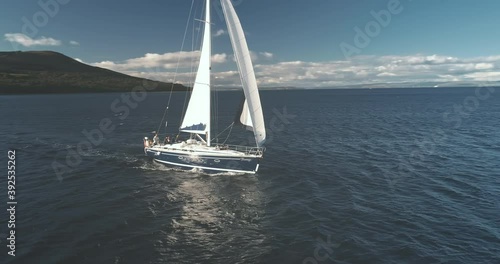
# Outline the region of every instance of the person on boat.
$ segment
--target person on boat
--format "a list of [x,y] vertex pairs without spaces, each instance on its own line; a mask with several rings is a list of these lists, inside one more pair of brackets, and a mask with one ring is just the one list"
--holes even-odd
[[158,134],[155,134],[154,138],[153,139],[153,145],[158,145],[159,143],[159,139]]
[[170,136],[166,136],[165,141],[164,139],[164,144],[167,145],[168,144],[172,144],[171,141]]
[[150,147],[149,141],[147,136],[146,138],[145,136],[144,141],[144,147],[146,148]]

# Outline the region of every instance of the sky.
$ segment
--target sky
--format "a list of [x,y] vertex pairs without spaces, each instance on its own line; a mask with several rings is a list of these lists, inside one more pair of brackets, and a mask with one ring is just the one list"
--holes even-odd
[[[257,0],[232,0],[243,26],[252,55],[258,82],[261,87],[394,87],[480,85],[495,83],[500,80],[500,1],[496,0]],[[136,76],[165,81],[173,81],[190,84],[198,56],[200,23],[193,18],[201,18],[204,0],[144,0],[138,1],[116,0],[3,0],[0,6],[0,51],[54,50],[90,65],[102,67]],[[212,0],[213,84],[220,86],[238,86],[240,81],[237,73],[229,38],[218,0]]]

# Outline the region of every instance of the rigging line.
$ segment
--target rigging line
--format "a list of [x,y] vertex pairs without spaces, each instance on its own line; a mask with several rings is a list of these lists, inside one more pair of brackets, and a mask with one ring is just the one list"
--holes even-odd
[[231,134],[232,130],[234,126],[234,122],[233,122],[230,127],[231,128],[226,138],[222,144],[223,145],[226,143],[229,138],[229,137]]
[[[164,114],[157,130],[159,134],[159,132],[164,121],[168,113],[169,108],[175,83],[177,76],[180,64],[181,56],[179,55],[173,79],[168,101],[167,106],[164,112]],[[188,18],[186,25],[182,43],[181,46],[181,53],[184,48],[185,40],[186,40],[187,32],[190,20],[191,20],[191,16],[194,4],[194,0],[192,0],[191,6]]]
[[214,140],[221,135],[227,130],[233,127],[235,123],[233,122],[221,132],[215,137],[210,140],[212,141]]
[[[184,93],[184,97],[182,110],[181,113],[181,117],[185,115],[186,111],[186,104],[188,100],[188,95],[191,94],[194,88],[194,81],[195,83],[194,76],[194,56],[191,56],[190,69],[190,71],[188,75],[188,82],[189,84],[192,88],[191,92],[188,92]],[[192,26],[191,41],[191,52],[194,52],[194,43],[196,42],[195,37],[195,27],[194,22]],[[194,17],[198,16],[197,15],[198,8],[197,6],[194,13]],[[182,120],[181,120],[181,126],[182,124]],[[179,133],[177,134],[180,134],[180,130]]]
[[216,125],[217,133],[219,130],[219,92],[217,88],[215,88],[215,92],[216,102],[215,106],[216,118],[217,122]]
[[214,84],[214,87],[211,92],[213,94],[212,98],[213,104],[211,104],[211,110],[213,114],[213,119],[214,125],[210,126],[214,129],[215,129],[216,133],[219,133],[218,126],[218,94],[217,89]]
[[[190,72],[189,70],[187,81],[191,88],[191,92],[186,92],[184,93],[184,97],[183,104],[181,112],[181,118],[183,117],[184,117],[187,110],[188,95],[189,96],[193,92],[195,81],[195,77],[196,73],[194,72],[195,58],[194,56],[191,56],[190,67]],[[197,43],[199,38],[199,30],[198,33],[197,38],[195,38],[195,24],[194,21],[192,25],[191,42],[191,47],[190,51],[194,53],[195,47],[195,43]],[[198,4],[195,8],[193,17],[197,17],[198,11]],[[181,133],[181,132],[180,128],[177,133],[177,137],[179,137]],[[183,120],[181,119],[180,122],[179,126],[183,126],[182,125]]]

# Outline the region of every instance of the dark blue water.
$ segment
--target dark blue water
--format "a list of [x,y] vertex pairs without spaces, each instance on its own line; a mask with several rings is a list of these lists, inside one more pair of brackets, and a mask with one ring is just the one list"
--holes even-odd
[[[261,93],[269,138],[264,160],[257,175],[222,175],[214,176],[170,171],[146,159],[142,151],[142,138],[158,128],[168,94],[151,94],[128,113],[115,114],[109,107],[121,94],[49,95],[0,96],[0,140],[2,148],[1,162],[6,173],[6,153],[8,148],[16,149],[17,172],[16,257],[8,257],[5,237],[7,232],[6,195],[1,196],[1,263],[16,263],[500,263],[500,89],[451,89],[408,89],[265,91]],[[233,92],[220,92],[218,96],[218,131],[222,131],[232,120],[241,95]],[[82,145],[87,139],[81,132],[99,128],[99,121],[108,117],[114,129],[96,146]],[[173,97],[169,115],[169,132],[175,132],[185,96],[178,92]],[[246,141],[249,135],[242,130],[232,131],[233,144]],[[56,177],[53,163],[68,166],[68,170]],[[79,144],[83,154],[66,160],[68,153],[77,153]],[[1,176],[2,193],[6,192],[6,176]]]

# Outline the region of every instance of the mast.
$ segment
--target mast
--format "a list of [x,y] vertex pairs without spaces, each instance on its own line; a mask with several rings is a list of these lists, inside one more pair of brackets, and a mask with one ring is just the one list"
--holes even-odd
[[208,67],[209,65],[208,73],[209,77],[208,78],[208,91],[209,89],[208,96],[209,108],[208,113],[209,111],[209,117],[208,128],[206,134],[206,143],[209,148],[211,145],[211,106],[210,108],[211,102],[211,52],[212,54],[211,45],[211,19],[210,8],[211,4],[210,0],[206,0],[206,6],[205,23],[204,42],[204,46],[206,41],[207,45],[208,57]]

